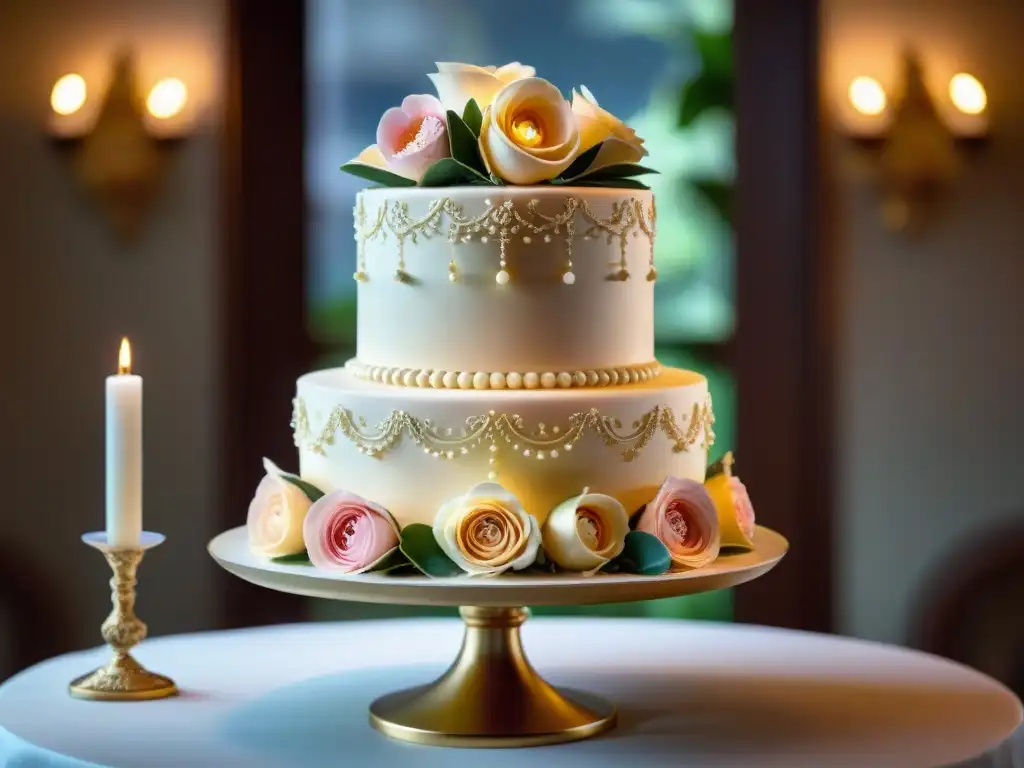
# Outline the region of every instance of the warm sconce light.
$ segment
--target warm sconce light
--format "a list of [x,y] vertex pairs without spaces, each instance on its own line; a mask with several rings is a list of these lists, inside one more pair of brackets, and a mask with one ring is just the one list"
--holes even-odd
[[187,100],[187,88],[183,82],[175,78],[167,78],[156,83],[151,90],[147,98],[146,105],[148,112],[154,117],[161,120],[169,119],[179,114],[183,109]]
[[972,75],[965,73],[959,73],[952,78],[949,85],[949,95],[954,106],[960,111],[969,115],[978,115],[985,111],[987,104],[987,94],[981,83]]
[[857,77],[849,85],[847,96],[851,110],[847,109],[843,129],[850,139],[869,153],[881,188],[883,220],[892,229],[901,231],[918,228],[956,175],[966,146],[986,139],[988,134],[987,99],[984,87],[973,75],[958,73],[949,81],[949,103],[937,104],[926,87],[922,64],[913,51],[904,53],[902,79],[895,94],[888,94],[879,82],[869,77]]
[[50,135],[59,146],[66,148],[71,168],[84,187],[101,205],[119,236],[126,241],[137,235],[166,173],[170,149],[184,136],[182,114],[188,101],[187,87],[180,79],[169,78],[158,81],[146,95],[138,87],[133,56],[125,52],[116,58],[110,86],[97,110],[81,110],[86,103],[87,89],[84,79],[75,73],[61,77],[53,87],[50,100],[53,112],[48,126]]
[[56,114],[64,116],[75,114],[84,104],[87,97],[87,89],[85,81],[80,75],[72,73],[65,75],[57,80],[51,91],[50,100],[51,107]]
[[854,78],[849,87],[848,96],[850,101],[855,110],[863,115],[876,116],[883,113],[887,104],[887,98],[885,92],[877,80],[864,76]]

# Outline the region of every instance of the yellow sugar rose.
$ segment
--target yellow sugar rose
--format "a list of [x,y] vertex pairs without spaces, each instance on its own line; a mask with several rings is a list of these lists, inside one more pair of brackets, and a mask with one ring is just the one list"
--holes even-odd
[[449,500],[439,509],[433,527],[435,540],[449,558],[470,575],[494,576],[510,568],[520,570],[529,566],[535,561],[540,547],[541,535],[536,520],[525,511],[518,499],[497,483],[480,483],[462,495]]
[[489,172],[511,184],[528,185],[555,178],[570,165],[579,152],[580,138],[570,104],[556,87],[544,79],[532,77],[516,80],[502,88],[484,112],[480,137],[480,153]]
[[721,461],[721,471],[706,479],[705,486],[715,506],[720,523],[722,546],[753,549],[756,527],[754,510],[746,487],[733,473],[733,455],[729,451]]
[[638,137],[635,131],[618,118],[599,106],[593,95],[585,86],[581,86],[580,91],[572,91],[572,111],[577,124],[580,136],[579,152],[582,153],[600,143],[604,142],[589,170],[593,170],[611,165],[636,163],[649,154],[643,145],[645,141]]
[[498,67],[493,66],[483,67],[469,64],[450,62],[436,62],[438,72],[427,75],[434,84],[444,108],[452,110],[461,115],[470,98],[475,99],[480,109],[484,110],[504,86],[519,79],[535,76],[535,68],[514,62]]
[[522,64],[517,61],[498,67],[492,66],[485,67],[504,83],[507,84],[519,79],[530,78],[536,76],[536,71],[534,67]]

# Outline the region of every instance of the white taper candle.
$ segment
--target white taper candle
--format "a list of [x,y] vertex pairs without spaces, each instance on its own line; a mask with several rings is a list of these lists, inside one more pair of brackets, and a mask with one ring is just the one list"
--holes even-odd
[[131,374],[131,351],[127,338],[120,343],[118,374],[106,378],[106,530],[108,544],[118,546],[138,546],[142,527],[142,377]]

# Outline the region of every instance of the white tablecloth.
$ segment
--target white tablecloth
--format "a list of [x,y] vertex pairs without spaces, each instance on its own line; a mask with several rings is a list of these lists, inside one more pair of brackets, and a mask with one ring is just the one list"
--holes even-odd
[[366,708],[377,695],[434,678],[454,658],[462,628],[456,620],[411,620],[304,625],[152,639],[137,650],[141,662],[176,679],[184,693],[178,698],[141,704],[74,701],[65,693],[68,681],[106,659],[102,650],[69,654],[37,665],[0,685],[0,765],[9,768],[81,768],[85,766],[199,766],[273,768],[284,766],[381,766],[521,768],[526,760],[538,766],[660,768],[671,766],[926,766],[956,764],[999,767],[1024,766],[1020,702],[994,681],[958,665],[908,650],[832,637],[762,628],[650,620],[531,619],[523,629],[527,651],[538,670],[551,681],[603,694],[618,703],[621,723],[611,734],[588,741],[529,750],[460,750],[425,747],[390,741],[369,727]]

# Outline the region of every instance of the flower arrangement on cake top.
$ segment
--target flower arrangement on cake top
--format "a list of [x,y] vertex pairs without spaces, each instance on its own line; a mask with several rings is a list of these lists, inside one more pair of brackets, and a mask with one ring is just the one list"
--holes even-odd
[[246,527],[253,552],[281,563],[302,563],[348,576],[366,572],[418,572],[433,577],[496,576],[507,571],[575,572],[590,575],[603,571],[652,575],[707,566],[716,560],[723,548],[754,549],[754,513],[745,487],[732,473],[732,454],[710,466],[705,483],[669,476],[651,501],[631,517],[616,498],[586,489],[556,506],[541,526],[512,493],[496,482],[484,482],[445,502],[438,510],[432,526],[414,522],[402,528],[387,510],[375,503],[343,490],[327,493],[264,460],[266,473],[251,503]]
[[437,96],[426,94],[407,95],[400,106],[388,109],[379,120],[375,142],[341,169],[384,187],[440,187],[470,185],[533,185],[544,184],[647,189],[636,177],[656,172],[638,163],[648,154],[643,142],[630,127],[602,107],[585,86],[572,92],[570,101],[549,81],[535,76],[535,68],[515,62],[497,68],[457,63],[437,63],[437,72],[429,75],[437,91]]

